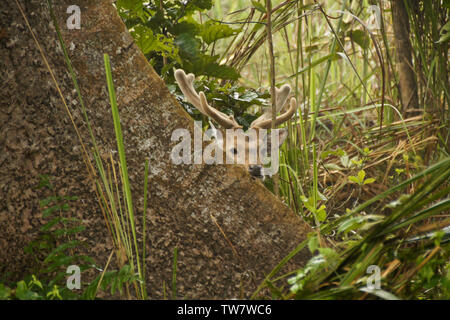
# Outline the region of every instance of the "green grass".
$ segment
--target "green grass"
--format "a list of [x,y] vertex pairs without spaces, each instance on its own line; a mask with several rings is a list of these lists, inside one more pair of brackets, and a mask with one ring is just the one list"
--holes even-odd
[[[127,297],[132,298],[128,286],[128,282],[132,283],[135,288],[135,297],[139,299],[146,299],[148,295],[145,283],[145,245],[146,223],[145,214],[147,206],[148,190],[148,177],[149,163],[147,159],[145,165],[144,190],[144,203],[142,223],[143,229],[143,248],[138,247],[138,239],[136,233],[136,221],[129,179],[122,132],[110,65],[109,56],[105,54],[104,58],[106,79],[109,95],[119,157],[118,167],[119,171],[117,175],[115,168],[116,164],[111,153],[106,170],[98,147],[81,93],[78,82],[60,32],[51,3],[47,1],[48,7],[57,31],[59,42],[63,49],[64,58],[78,96],[81,110],[88,128],[93,148],[91,155],[95,162],[95,168],[92,164],[84,142],[79,134],[80,142],[85,153],[84,159],[92,181],[96,188],[96,195],[101,209],[113,241],[118,265],[121,270],[117,274],[113,271],[108,273],[109,280],[102,284],[109,264],[109,260],[103,272],[95,282],[95,290],[91,290],[88,296],[93,300],[101,286],[104,290],[111,281],[123,282],[119,286],[120,293],[122,284],[126,286]],[[137,269],[138,278],[134,277]],[[142,262],[140,258],[140,250],[142,254]]]

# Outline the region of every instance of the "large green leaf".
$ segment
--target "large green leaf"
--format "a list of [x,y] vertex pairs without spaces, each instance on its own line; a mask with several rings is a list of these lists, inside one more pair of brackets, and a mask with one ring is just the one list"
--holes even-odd
[[171,26],[169,30],[174,36],[180,35],[184,33],[189,34],[192,36],[198,34],[202,27],[200,24],[196,23],[194,19],[187,19]]
[[259,11],[264,14],[266,13],[266,9],[264,5],[255,0],[253,0],[251,1],[255,9]]
[[363,49],[367,49],[369,47],[370,43],[370,39],[369,35],[365,32],[361,30],[352,30],[348,32],[348,36]]
[[144,54],[147,54],[153,51],[157,52],[164,56],[169,56],[176,60],[179,60],[178,51],[174,44],[172,39],[168,38],[162,34],[154,35],[153,31],[149,28],[145,26],[141,25],[137,25],[131,33],[135,40],[137,44]]
[[132,11],[137,14],[139,15],[143,10],[143,1],[141,0],[118,0],[117,3],[117,7]]
[[1,282],[0,284],[0,300],[5,300],[9,298],[11,294],[11,289],[3,284]]
[[35,300],[39,298],[39,295],[35,292],[29,289],[26,283],[22,280],[17,283],[17,287],[15,291],[15,294],[18,299],[23,300]]
[[174,39],[174,43],[178,46],[182,53],[184,53],[190,57],[190,58],[194,58],[198,56],[200,52],[200,46],[199,41],[191,34],[187,33],[183,33],[179,35]]
[[192,0],[187,2],[187,4],[190,6],[194,6],[198,8],[204,10],[202,9],[210,10],[212,7],[212,0]]
[[227,25],[216,23],[208,23],[208,22],[203,25],[202,29],[201,34],[200,34],[202,38],[208,45],[220,39],[226,38],[236,34],[239,30],[233,29]]
[[238,79],[240,75],[239,74],[235,69],[229,66],[224,65],[220,65],[217,63],[211,63],[205,67],[205,75],[213,76],[214,77],[223,79],[236,80]]
[[196,57],[188,61],[184,61],[183,67],[187,72],[191,72],[197,75],[204,75],[213,77],[218,78],[230,80],[237,80],[240,76],[238,72],[233,68],[225,65],[221,65],[216,62],[219,57],[218,55],[212,56],[202,54],[198,54]]
[[156,38],[153,33],[151,29],[141,25],[137,25],[131,33],[136,42],[136,43],[143,53],[146,54],[152,50],[154,49],[155,45]]

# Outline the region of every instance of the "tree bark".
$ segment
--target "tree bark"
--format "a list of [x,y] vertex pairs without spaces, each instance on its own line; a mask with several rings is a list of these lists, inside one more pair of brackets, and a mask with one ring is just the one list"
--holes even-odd
[[[171,141],[171,133],[178,128],[187,128],[193,133],[193,121],[174,98],[135,44],[109,0],[80,0],[76,2],[81,9],[81,30],[70,30],[66,27],[67,9],[74,1],[63,0],[56,3],[54,9],[77,76],[96,138],[105,157],[117,149],[103,63],[103,54],[108,53],[111,59],[135,208],[142,215],[143,197],[144,163],[146,158],[150,159],[149,181],[150,185],[149,207],[146,213],[148,230],[147,239],[147,286],[151,298],[163,298],[163,284],[171,284],[173,249],[178,248],[177,290],[181,298],[239,298],[241,290],[247,298],[271,269],[312,231],[307,224],[269,192],[260,182],[253,179],[241,166],[173,165],[169,154],[176,143]],[[40,227],[45,221],[39,208],[39,200],[49,195],[37,188],[40,173],[50,175],[58,195],[77,195],[79,200],[71,204],[70,215],[82,219],[87,227],[81,238],[87,245],[86,253],[95,259],[98,265],[104,266],[113,247],[82,154],[80,142],[31,34],[14,0],[0,2],[0,176],[0,275],[11,273],[11,279],[18,279],[28,271],[33,259],[21,251],[36,235]],[[73,84],[68,73],[45,0],[20,1],[72,113],[82,139],[90,151],[90,138],[80,110]],[[310,256],[302,250],[290,263],[288,269],[300,267]]]
[[420,115],[416,76],[413,68],[412,53],[412,47],[410,41],[410,28],[408,15],[403,0],[393,0],[391,3],[396,53],[396,63],[399,80],[399,93],[402,106],[402,114],[406,117]]

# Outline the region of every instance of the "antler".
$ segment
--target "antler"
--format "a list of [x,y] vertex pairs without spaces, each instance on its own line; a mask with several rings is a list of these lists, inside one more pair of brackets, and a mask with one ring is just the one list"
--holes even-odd
[[[284,113],[277,117],[276,116],[275,122],[275,126],[277,126],[284,122],[288,120],[293,116],[297,109],[297,103],[295,98],[291,98],[290,102],[290,106],[288,110]],[[259,118],[254,121],[251,125],[251,128],[268,129],[270,129],[272,124],[272,119],[268,118],[270,119],[265,118],[261,120],[258,120],[261,118],[266,115],[264,114]],[[259,121],[255,124],[253,123],[257,121]]]
[[[285,104],[291,90],[290,86],[286,84],[279,89],[275,87],[276,107],[276,113],[280,112],[282,108]],[[267,108],[263,115],[262,115],[251,123],[250,128],[270,129],[272,121],[271,108]],[[295,112],[297,108],[296,105],[296,101],[291,99],[291,107],[283,114],[281,116],[276,118],[276,125],[280,124],[283,122],[288,120]]]
[[194,74],[190,74],[186,75],[184,71],[180,69],[177,69],[174,74],[177,82],[180,88],[188,102],[195,106],[201,113],[209,117],[214,120],[225,129],[232,128],[243,128],[235,120],[233,116],[229,116],[213,108],[208,104],[204,93],[202,91],[198,94],[195,90],[193,86],[193,82],[195,78]]

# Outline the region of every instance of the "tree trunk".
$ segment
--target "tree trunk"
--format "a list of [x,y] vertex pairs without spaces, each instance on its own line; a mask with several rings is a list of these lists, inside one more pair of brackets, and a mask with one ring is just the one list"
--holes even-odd
[[[178,128],[187,128],[193,132],[193,121],[175,99],[136,46],[110,0],[80,0],[76,2],[81,9],[81,30],[69,30],[66,25],[67,9],[74,1],[62,0],[55,4],[55,13],[79,82],[95,136],[105,157],[117,148],[104,71],[103,53],[110,55],[135,206],[142,215],[144,168],[145,158],[150,158],[148,225],[147,287],[151,298],[162,298],[164,284],[171,284],[173,249],[178,248],[177,290],[180,297],[197,298],[238,298],[242,289],[247,298],[269,271],[312,231],[305,223],[240,166],[173,165],[169,154],[176,143],[171,141],[171,133]],[[70,214],[83,220],[87,226],[82,239],[87,245],[87,252],[100,266],[104,266],[113,247],[83,157],[81,146],[73,125],[55,87],[49,72],[15,1],[0,2],[0,206],[0,275],[11,273],[11,279],[19,279],[29,268],[33,260],[22,252],[23,247],[34,239],[40,227],[45,221],[39,208],[39,200],[49,195],[37,188],[40,173],[50,175],[58,195],[76,195],[79,199],[71,205]],[[41,0],[19,1],[39,42],[72,113],[81,138],[91,151],[90,139],[64,59],[46,2]],[[299,267],[309,258],[307,251],[302,251],[290,262],[289,269]]]
[[396,54],[396,64],[399,77],[399,93],[402,106],[402,114],[406,117],[419,115],[420,113],[416,79],[413,67],[412,56],[412,49],[410,41],[410,28],[408,15],[403,0],[391,0]]

